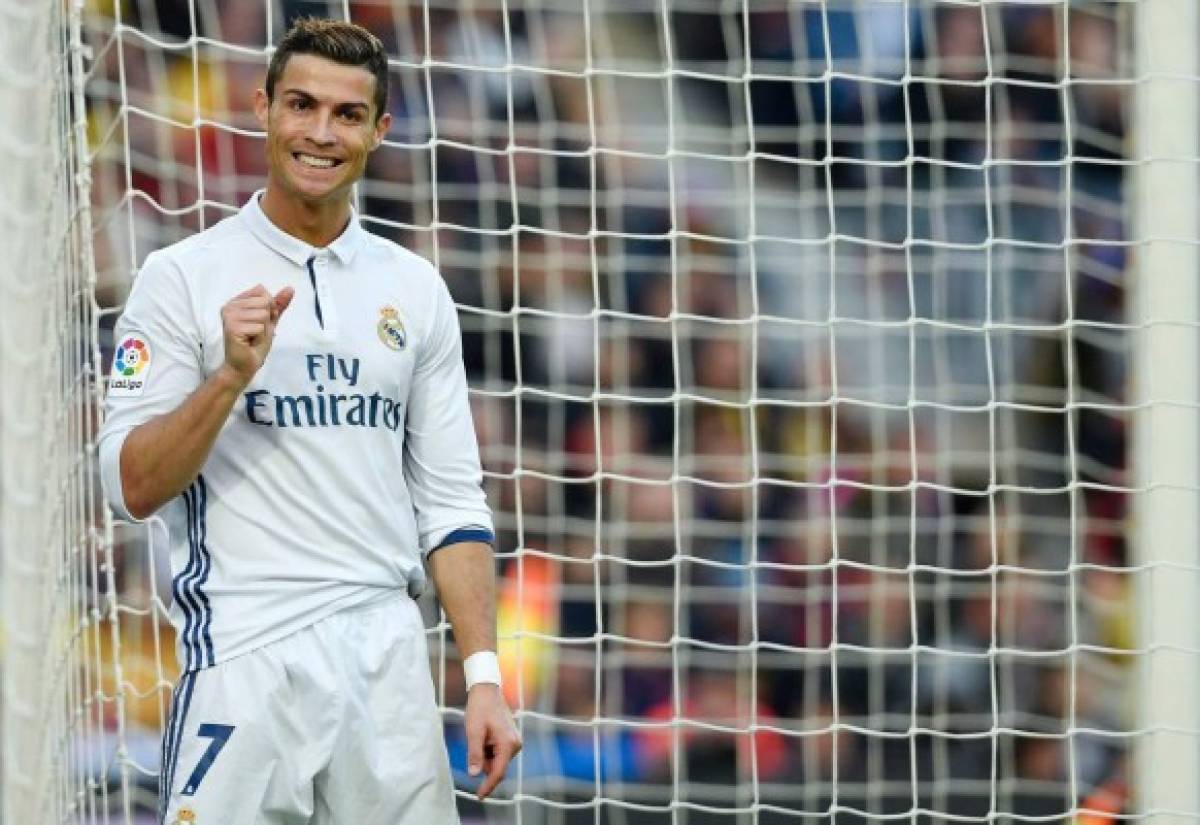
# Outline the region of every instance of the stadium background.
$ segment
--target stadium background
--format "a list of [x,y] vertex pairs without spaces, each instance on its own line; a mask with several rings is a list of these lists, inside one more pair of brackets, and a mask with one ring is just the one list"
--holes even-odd
[[[488,490],[500,527],[503,627],[510,697],[521,709],[526,749],[501,798],[519,791],[522,822],[750,822],[703,809],[758,810],[756,821],[786,822],[836,806],[872,817],[923,808],[949,816],[1055,816],[1082,805],[1119,812],[1127,805],[1132,633],[1127,482],[1128,86],[1107,81],[1130,77],[1127,4],[868,2],[590,2],[343,3],[126,0],[118,10],[93,2],[85,16],[85,39],[98,46],[89,93],[99,294],[109,328],[144,255],[230,213],[260,186],[266,169],[249,102],[272,44],[296,15],[350,16],[382,38],[393,58],[389,143],[374,155],[357,201],[367,227],[436,261],[458,303]],[[117,530],[122,598],[137,761],[153,767],[168,687],[157,650],[170,650],[162,608],[168,575],[152,526]],[[452,755],[463,786],[458,663],[442,626],[431,633]]]

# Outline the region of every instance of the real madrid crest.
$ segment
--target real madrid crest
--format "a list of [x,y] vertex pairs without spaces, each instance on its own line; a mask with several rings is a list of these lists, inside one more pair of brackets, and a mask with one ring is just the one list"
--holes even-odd
[[190,809],[185,807],[179,810],[172,825],[192,825],[196,820],[196,814]]
[[397,310],[391,306],[385,305],[380,309],[381,317],[377,325],[377,332],[380,339],[386,346],[397,351],[403,350],[406,345],[407,337],[405,329]]

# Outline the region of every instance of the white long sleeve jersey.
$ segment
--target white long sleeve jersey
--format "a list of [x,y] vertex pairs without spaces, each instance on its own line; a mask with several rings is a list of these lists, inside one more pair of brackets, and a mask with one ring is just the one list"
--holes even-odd
[[158,512],[168,531],[173,581],[172,615],[181,665],[186,671],[201,669],[275,641],[340,610],[372,601],[398,589],[423,587],[422,555],[459,540],[493,541],[491,516],[482,492],[479,456],[470,413],[455,308],[441,276],[427,261],[362,229],[355,215],[339,239],[323,249],[313,248],[270,223],[254,196],[240,212],[208,230],[148,256],[117,325],[104,424],[99,439],[100,470],[108,501],[119,516],[129,519],[120,478],[121,447],[132,428],[178,407],[224,361],[221,307],[234,296],[261,283],[273,294],[290,285],[296,295],[279,320],[269,357],[237,402],[194,483]]

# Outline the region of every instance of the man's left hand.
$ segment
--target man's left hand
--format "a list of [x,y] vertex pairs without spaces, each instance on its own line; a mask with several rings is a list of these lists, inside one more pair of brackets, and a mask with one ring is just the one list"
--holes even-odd
[[486,798],[502,780],[511,760],[522,749],[522,742],[510,711],[499,686],[491,683],[482,682],[474,685],[469,691],[466,704],[465,729],[467,739],[468,773],[472,776],[478,776],[482,773],[486,776],[475,793],[480,800]]

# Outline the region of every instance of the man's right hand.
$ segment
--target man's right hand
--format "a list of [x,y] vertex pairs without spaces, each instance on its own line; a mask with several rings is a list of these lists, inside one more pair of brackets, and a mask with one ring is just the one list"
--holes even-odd
[[260,284],[234,297],[222,307],[221,314],[224,334],[225,364],[244,385],[249,383],[265,361],[272,344],[278,320],[289,305],[294,295],[293,287],[285,287],[273,296]]
[[225,351],[225,363],[171,412],[154,417],[132,429],[122,445],[119,466],[125,507],[134,518],[144,519],[183,491],[196,478],[241,392],[262,366],[270,350],[279,318],[294,297],[294,288],[286,287],[273,296],[261,284],[232,298],[221,310]]

